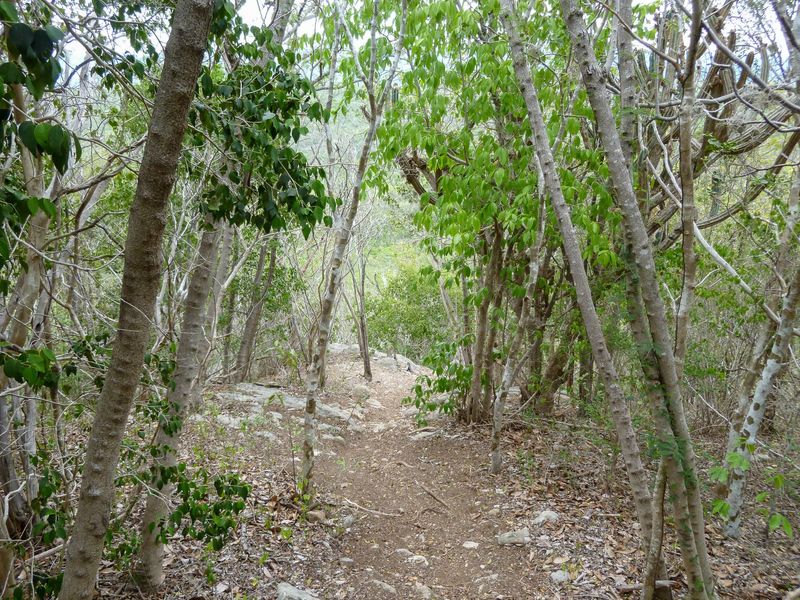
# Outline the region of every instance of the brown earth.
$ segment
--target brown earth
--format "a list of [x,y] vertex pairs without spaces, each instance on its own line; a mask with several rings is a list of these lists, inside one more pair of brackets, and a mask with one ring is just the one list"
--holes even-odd
[[[300,412],[259,397],[261,386],[217,389],[188,428],[185,459],[214,471],[237,470],[254,488],[240,525],[228,545],[220,553],[208,553],[195,543],[177,539],[170,544],[164,598],[275,598],[278,584],[285,581],[321,599],[479,599],[638,598],[618,592],[615,586],[640,582],[643,557],[637,547],[638,535],[621,465],[604,430],[571,417],[568,409],[554,421],[546,423],[515,418],[504,437],[506,466],[498,477],[488,474],[488,431],[483,428],[468,429],[439,416],[421,430],[402,401],[414,384],[415,374],[386,358],[375,365],[369,399],[356,399],[364,384],[357,358],[338,352],[330,363],[324,404],[342,407],[348,418],[323,418],[322,443],[316,466],[317,505],[305,508],[294,493],[292,456],[298,456],[301,442]],[[735,543],[722,539],[717,524],[709,518],[709,542],[722,598],[778,598],[800,585],[800,545],[778,532],[766,543],[761,518],[751,518],[744,537]],[[100,588],[106,597],[139,597],[122,578],[111,576]],[[664,548],[670,572],[678,583],[676,598],[683,595],[679,552],[671,539]],[[532,541],[524,546],[500,546],[496,535],[527,527]],[[556,512],[559,520],[535,526],[533,521],[544,509]],[[550,576],[560,570],[569,580],[556,584]],[[285,395],[303,396],[299,389],[282,388]]]

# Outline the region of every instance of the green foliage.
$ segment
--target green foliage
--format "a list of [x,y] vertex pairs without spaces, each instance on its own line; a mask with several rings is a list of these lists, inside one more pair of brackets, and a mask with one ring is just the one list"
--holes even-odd
[[55,216],[56,207],[49,199],[32,197],[28,196],[19,190],[15,182],[10,182],[0,189],[0,224],[6,225],[0,229],[0,295],[5,296],[9,291],[9,282],[13,265],[19,263],[21,267],[26,268],[23,257],[14,254],[12,247],[14,237],[20,236],[28,219],[39,211],[43,211],[51,218]]
[[457,401],[465,397],[470,386],[472,374],[472,365],[462,365],[456,358],[456,354],[460,345],[466,344],[467,340],[460,340],[454,343],[441,342],[435,345],[424,359],[423,363],[433,371],[433,376],[423,375],[419,376],[412,390],[413,395],[403,399],[404,404],[413,404],[419,411],[418,420],[423,421],[425,413],[435,411],[450,413],[456,408]]
[[35,392],[43,388],[57,390],[60,374],[54,353],[46,347],[21,351],[13,350],[6,342],[0,342],[0,363],[6,376],[10,379],[28,384]]
[[411,267],[402,267],[397,274],[388,281],[378,294],[368,295],[366,302],[367,321],[371,344],[376,348],[388,352],[397,352],[417,361],[424,357],[437,342],[446,339],[448,331],[446,317],[441,302],[437,283],[432,275]]

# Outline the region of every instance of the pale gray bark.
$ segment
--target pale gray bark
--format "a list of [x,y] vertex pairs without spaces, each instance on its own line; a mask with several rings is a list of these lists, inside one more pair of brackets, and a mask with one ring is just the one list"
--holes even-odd
[[[174,385],[167,394],[168,413],[166,423],[178,418],[182,423],[187,414],[193,385],[198,375],[203,358],[201,354],[203,331],[212,279],[212,271],[216,258],[219,235],[214,229],[207,229],[202,232],[196,263],[191,273],[176,357],[176,367],[174,373]],[[138,563],[133,577],[142,589],[149,591],[157,589],[163,581],[163,559],[164,549],[160,534],[161,523],[169,514],[173,485],[160,485],[154,481],[155,490],[148,495],[142,522],[142,542],[138,555]],[[158,480],[162,471],[176,466],[182,426],[176,430],[165,430],[163,426],[164,420],[160,420],[154,440],[154,446],[163,450],[163,454],[155,457],[152,470]]]
[[270,243],[265,241],[260,253],[255,280],[255,285],[251,301],[251,305],[246,318],[236,362],[236,370],[233,376],[234,382],[238,383],[243,381],[248,377],[251,366],[252,356],[264,303],[271,290],[276,264],[277,248],[274,244],[269,252],[269,264],[266,270],[266,279],[264,278],[266,257]]
[[641,282],[640,290],[645,308],[660,378],[671,417],[670,425],[680,452],[682,472],[667,467],[667,475],[671,486],[686,485],[686,516],[678,502],[674,503],[679,532],[686,534],[685,543],[691,531],[693,551],[683,546],[685,567],[690,574],[698,564],[702,578],[698,582],[690,581],[691,592],[698,598],[715,598],[714,583],[706,545],[703,505],[699,494],[695,455],[686,420],[673,347],[655,268],[652,249],[640,211],[616,126],[602,72],[587,33],[582,13],[573,0],[561,0],[562,10],[572,42],[573,52],[581,71],[583,82],[592,107],[609,169],[616,200],[622,210],[627,234],[630,240],[637,272]]
[[72,535],[67,548],[67,557],[60,600],[86,600],[92,598],[115,492],[114,477],[122,440],[134,394],[139,382],[161,275],[161,245],[165,224],[167,202],[174,183],[190,104],[193,98],[207,41],[213,4],[212,0],[179,0],[175,9],[171,32],[165,50],[163,72],[157,90],[128,226],[118,328],[110,365],[99,400],[87,448],[80,497]]
[[[770,352],[763,369],[742,427],[739,432],[739,442],[735,452],[739,459],[736,463],[750,464],[753,457],[753,451],[765,412],[768,399],[777,376],[786,361],[795,323],[800,295],[800,268],[797,268],[783,302],[780,322]],[[735,538],[741,535],[742,510],[744,502],[744,493],[747,477],[747,470],[736,466],[731,471],[731,481],[727,499],[728,509],[728,519],[725,529],[726,536]]]
[[619,378],[612,360],[594,304],[577,237],[571,219],[570,209],[565,200],[550,146],[547,131],[523,47],[512,16],[514,12],[512,0],[501,0],[501,18],[508,35],[515,73],[526,104],[536,152],[548,194],[558,220],[564,253],[568,261],[579,307],[598,371],[603,379],[635,504],[642,531],[641,542],[644,548],[650,542],[651,514],[652,508],[647,476],[641,461],[641,456],[626,400],[619,385]]
[[[395,45],[393,62],[389,72],[382,82],[382,90],[376,90],[375,62],[377,58],[378,6],[376,1],[373,7],[370,47],[370,64],[366,67],[362,65],[355,47],[355,40],[349,39],[352,48],[355,68],[366,89],[369,100],[369,120],[352,186],[350,202],[337,229],[326,283],[322,298],[319,320],[306,380],[307,389],[304,428],[303,457],[299,485],[307,494],[312,492],[314,453],[316,445],[316,408],[320,387],[320,383],[327,351],[335,301],[341,285],[343,260],[361,200],[363,182],[376,132],[381,120],[385,103],[388,97],[400,57],[400,53],[405,37],[407,2],[403,0],[400,17],[400,31]],[[348,28],[343,25],[342,28],[349,37]],[[337,19],[343,21],[344,17],[340,12]]]

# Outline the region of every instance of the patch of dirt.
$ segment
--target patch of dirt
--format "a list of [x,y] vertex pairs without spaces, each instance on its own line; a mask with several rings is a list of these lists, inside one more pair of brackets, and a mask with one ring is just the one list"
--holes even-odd
[[[175,540],[170,546],[163,598],[275,598],[278,583],[287,582],[321,599],[488,599],[635,598],[639,595],[618,593],[615,586],[640,582],[643,558],[638,548],[638,532],[622,468],[603,431],[576,421],[531,422],[515,419],[504,436],[505,468],[499,476],[488,474],[488,429],[458,426],[447,418],[431,418],[427,427],[418,430],[410,408],[400,405],[416,380],[405,364],[382,360],[373,364],[374,377],[367,400],[358,359],[341,350],[332,356],[322,403],[334,408],[321,422],[321,445],[316,466],[318,512],[308,513],[294,493],[294,471],[302,442],[301,411],[291,406],[304,395],[300,389],[280,388],[287,400],[283,406],[269,384],[217,389],[188,429],[184,452],[187,462],[202,462],[211,471],[237,470],[253,487],[253,496],[232,541],[219,553],[207,554],[195,543]],[[724,540],[713,520],[708,525],[709,543],[722,598],[779,598],[799,585],[800,545],[778,533],[766,545],[762,526],[750,507],[744,537],[736,542]],[[681,584],[681,565],[676,543],[670,539],[664,547],[669,572]],[[499,546],[496,535],[527,528],[531,539],[527,545]],[[543,510],[555,511],[558,520],[537,525],[533,522]],[[119,580],[106,588],[114,597],[130,596]],[[555,571],[567,580],[556,584]]]

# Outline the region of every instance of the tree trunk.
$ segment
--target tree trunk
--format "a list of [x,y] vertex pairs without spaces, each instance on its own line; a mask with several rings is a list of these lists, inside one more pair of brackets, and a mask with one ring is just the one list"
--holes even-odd
[[163,560],[164,548],[160,533],[161,524],[169,514],[169,504],[175,486],[161,482],[161,473],[176,466],[180,440],[180,434],[189,404],[193,384],[199,372],[202,359],[200,352],[213,268],[216,258],[219,237],[217,231],[208,228],[202,234],[196,264],[191,274],[185,305],[182,326],[176,357],[176,368],[174,374],[174,385],[169,391],[166,398],[169,414],[166,422],[171,423],[176,417],[180,423],[177,429],[163,429],[164,420],[160,420],[153,444],[162,453],[155,457],[151,472],[156,480],[154,484],[159,492],[148,494],[142,522],[142,543],[138,555],[138,563],[133,578],[142,589],[149,592],[158,588],[163,581]]
[[[320,314],[316,337],[307,374],[307,389],[304,428],[303,459],[299,487],[307,494],[312,494],[314,457],[316,442],[316,407],[329,339],[335,300],[341,284],[341,267],[360,203],[364,178],[369,162],[369,158],[376,132],[381,120],[384,106],[396,72],[404,39],[407,13],[407,1],[403,0],[399,35],[395,44],[393,61],[389,72],[382,83],[382,89],[377,97],[374,90],[375,81],[374,62],[376,58],[377,12],[373,15],[370,54],[373,68],[369,70],[369,79],[367,79],[359,57],[354,55],[355,65],[366,88],[370,106],[368,127],[362,145],[357,168],[353,182],[350,205],[344,214],[336,233],[329,272],[322,298]],[[377,4],[373,10],[377,11]]]
[[678,520],[677,529],[693,533],[696,560],[685,563],[688,573],[698,564],[702,578],[699,582],[690,581],[690,588],[698,598],[715,598],[714,585],[705,538],[703,507],[699,494],[695,456],[685,416],[677,369],[664,306],[661,300],[652,249],[633,188],[632,180],[625,159],[605,85],[604,76],[587,33],[582,13],[572,0],[561,0],[562,10],[572,42],[573,51],[580,68],[584,85],[592,108],[609,169],[615,197],[622,210],[625,227],[633,248],[636,267],[641,283],[640,289],[650,327],[650,333],[670,416],[670,423],[677,445],[674,450],[681,460],[682,472],[668,468],[667,475],[671,486],[680,485],[679,477],[686,485],[688,519]]
[[747,468],[751,463],[753,451],[766,408],[767,401],[776,377],[787,358],[790,343],[794,334],[793,330],[800,298],[800,268],[797,268],[783,302],[780,321],[769,355],[758,382],[743,425],[739,433],[739,443],[735,451],[738,458],[732,470],[730,488],[727,499],[728,509],[728,521],[725,528],[725,535],[734,538],[739,537],[741,533],[742,510],[744,499],[743,495],[746,482]]
[[236,363],[236,370],[233,376],[233,382],[240,383],[248,377],[252,359],[252,353],[254,348],[264,302],[270,293],[276,264],[276,245],[272,246],[266,278],[262,285],[267,248],[270,244],[265,241],[260,253],[258,266],[255,279],[255,286],[251,306],[246,319]]
[[118,327],[110,364],[98,404],[87,449],[79,502],[72,535],[69,543],[60,600],[86,600],[92,598],[115,492],[114,477],[122,440],[134,394],[139,382],[161,275],[161,245],[166,219],[166,207],[175,179],[189,107],[193,97],[207,41],[213,4],[210,0],[179,0],[174,13],[172,28],[166,47],[162,77],[157,89],[149,130],[128,225]]
[[494,298],[494,292],[497,285],[503,255],[502,248],[502,235],[499,228],[495,223],[495,234],[490,240],[491,248],[489,261],[486,267],[482,286],[486,293],[476,312],[475,341],[473,346],[472,361],[473,368],[469,395],[464,414],[466,421],[470,423],[478,422],[483,419],[482,409],[483,375],[486,361],[487,341],[490,320],[489,309]]
[[546,189],[556,214],[561,234],[564,253],[568,261],[577,301],[598,370],[603,380],[633,495],[642,534],[641,544],[645,549],[649,543],[652,520],[651,495],[626,400],[618,383],[619,379],[606,344],[600,321],[593,302],[580,248],[571,218],[570,210],[565,201],[553,157],[546,128],[522,44],[513,19],[513,0],[501,0],[501,18],[508,35],[515,73],[526,104],[536,152],[543,175]]

